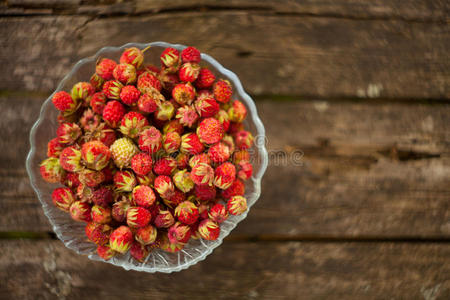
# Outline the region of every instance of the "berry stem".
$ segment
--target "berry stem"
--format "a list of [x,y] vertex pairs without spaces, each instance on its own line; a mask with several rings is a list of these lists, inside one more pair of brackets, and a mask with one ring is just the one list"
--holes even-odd
[[142,52],[142,53],[146,53],[144,52],[147,51],[150,47],[151,49],[151,45],[149,45],[149,46],[143,49]]

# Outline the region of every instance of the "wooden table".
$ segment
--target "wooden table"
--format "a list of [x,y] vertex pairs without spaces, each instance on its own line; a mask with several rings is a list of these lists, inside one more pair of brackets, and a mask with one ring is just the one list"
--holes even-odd
[[[0,106],[0,177],[0,299],[180,299],[450,299],[450,54],[449,2],[445,0],[359,0],[225,1],[211,0],[167,1],[63,0],[9,0],[0,2]],[[213,56],[240,76],[247,91],[253,95],[267,132],[271,161],[263,182],[263,194],[244,222],[204,261],[182,272],[171,274],[148,274],[129,271],[76,255],[55,238],[28,180],[24,166],[30,128],[37,117],[41,104],[78,59],[94,54],[100,47],[131,42],[147,42],[156,40],[194,45]],[[300,165],[295,166],[288,160],[300,150],[303,154]]]

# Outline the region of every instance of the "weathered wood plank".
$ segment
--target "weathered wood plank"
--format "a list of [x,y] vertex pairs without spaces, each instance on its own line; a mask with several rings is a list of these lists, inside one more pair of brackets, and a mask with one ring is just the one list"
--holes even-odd
[[[258,101],[258,109],[267,131],[268,147],[272,154],[269,168],[263,180],[263,192],[261,198],[247,218],[236,230],[236,234],[249,235],[268,234],[294,237],[311,236],[360,237],[415,237],[448,238],[450,234],[450,213],[448,200],[450,196],[448,181],[450,177],[450,132],[449,127],[450,105],[398,104],[367,104],[348,102],[339,103],[318,101],[295,102]],[[4,108],[0,124],[0,129],[6,138],[0,142],[1,160],[0,179],[0,210],[7,213],[0,220],[0,231],[46,231],[51,229],[28,182],[24,167],[24,162],[28,146],[28,131],[37,115],[42,98],[17,96],[0,98],[0,105]],[[297,152],[305,154],[299,157],[299,165],[294,165],[292,160]]]
[[440,244],[346,243],[342,244],[330,243],[239,243],[226,242],[204,261],[182,272],[170,274],[148,274],[132,271],[128,272],[105,263],[94,262],[67,249],[58,241],[1,241],[0,246],[0,266],[3,271],[0,275],[0,298],[47,299],[58,297],[68,299],[174,299],[259,299],[448,299],[450,295],[449,263],[450,245]]
[[327,0],[323,1],[307,0],[295,0],[291,1],[279,0],[260,1],[256,0],[233,0],[224,2],[219,0],[178,0],[169,2],[162,0],[137,0],[135,13],[154,12],[173,10],[193,9],[195,8],[206,9],[210,8],[219,9],[261,9],[273,11],[280,13],[299,14],[310,14],[320,16],[337,16],[355,18],[396,18],[416,20],[444,20],[447,16],[450,5],[445,1],[401,0],[377,1],[356,0],[346,1]]
[[24,14],[31,14],[34,10],[53,9],[53,14],[89,14],[94,15],[129,14],[139,14],[178,11],[207,10],[262,10],[280,13],[313,15],[318,16],[332,16],[348,18],[395,18],[419,22],[446,21],[450,7],[447,1],[401,0],[381,0],[376,2],[364,0],[339,1],[333,0],[316,1],[312,0],[293,0],[289,1],[279,0],[260,1],[256,0],[230,0],[225,2],[217,0],[175,0],[170,2],[162,0],[129,0],[125,1],[111,0],[106,1],[94,0],[85,1],[75,0],[10,0],[2,6],[0,12],[13,14],[19,12],[22,8]]
[[450,99],[449,35],[446,23],[408,22],[403,21],[357,20],[334,18],[320,18],[274,13],[267,11],[208,11],[210,12],[164,13],[150,16],[105,18],[90,20],[84,16],[16,18],[5,18],[0,20],[0,34],[5,37],[0,45],[3,70],[0,80],[0,89],[18,89],[52,91],[62,77],[79,58],[92,55],[100,48],[107,45],[119,45],[130,41],[145,42],[160,40],[195,45],[203,51],[210,54],[239,75],[248,91],[254,94],[296,94],[303,97],[336,98],[343,97],[358,98],[395,98],[414,99],[421,98]]

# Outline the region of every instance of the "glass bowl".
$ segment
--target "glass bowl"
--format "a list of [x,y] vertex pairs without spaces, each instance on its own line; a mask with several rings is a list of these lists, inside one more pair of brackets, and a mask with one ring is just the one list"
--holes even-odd
[[[58,112],[51,103],[52,94],[42,105],[39,117],[33,126],[30,133],[30,140],[31,148],[26,161],[26,165],[32,186],[41,202],[45,214],[48,218],[58,238],[69,248],[80,254],[88,255],[91,260],[105,261],[97,255],[95,245],[87,241],[84,231],[85,223],[73,221],[68,214],[56,208],[52,203],[51,193],[59,184],[49,184],[40,177],[39,165],[46,156],[48,141],[56,135]],[[158,272],[169,273],[185,269],[203,259],[222,243],[223,239],[228,236],[235,226],[246,217],[248,211],[238,216],[231,216],[222,224],[219,238],[214,241],[192,240],[180,251],[176,253],[168,253],[159,249],[152,251],[142,264],[136,261],[128,254],[116,256],[105,262],[128,269],[153,273]],[[239,79],[234,73],[224,67],[209,55],[201,53],[202,65],[207,65],[215,74],[219,78],[226,78],[233,84],[234,90],[233,98],[238,99],[244,103],[248,110],[248,116],[244,124],[246,128],[256,137],[254,145],[250,150],[254,172],[252,178],[246,182],[246,195],[249,210],[255,203],[261,194],[261,180],[268,163],[268,156],[265,147],[265,131],[262,123],[258,116],[255,104],[249,95],[245,92]],[[187,46],[162,42],[154,42],[149,44],[131,43],[118,47],[105,47],[98,51],[94,56],[80,60],[60,83],[54,93],[62,90],[69,91],[76,82],[88,80],[94,71],[97,59],[103,57],[114,59],[118,61],[121,53],[125,48],[134,47],[141,49],[152,46],[145,54],[145,62],[159,64],[159,55],[165,47],[173,47],[181,51]]]

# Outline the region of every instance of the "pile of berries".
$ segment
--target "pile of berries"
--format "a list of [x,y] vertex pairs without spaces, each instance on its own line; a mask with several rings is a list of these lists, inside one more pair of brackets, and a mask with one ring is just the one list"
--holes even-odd
[[209,69],[199,65],[202,56],[195,47],[187,47],[181,53],[175,48],[166,48],[160,56],[161,67],[144,63],[144,50],[133,48],[125,49],[118,62],[105,58],[97,62],[96,69],[89,82],[77,82],[70,92],[58,91],[52,98],[53,105],[59,110],[57,136],[48,143],[48,157],[40,164],[40,173],[47,182],[65,184],[52,192],[53,205],[66,212],[76,221],[86,222],[85,232],[88,239],[97,245],[98,255],[106,260],[117,254],[129,251],[134,259],[142,262],[153,249],[159,248],[168,252],[180,251],[192,239],[216,240],[220,233],[220,225],[230,215],[239,215],[247,210],[244,182],[252,176],[252,167],[248,150],[254,141],[251,133],[245,130],[242,123],[248,114],[246,108],[240,101],[232,99],[233,92],[230,82],[216,77]]

